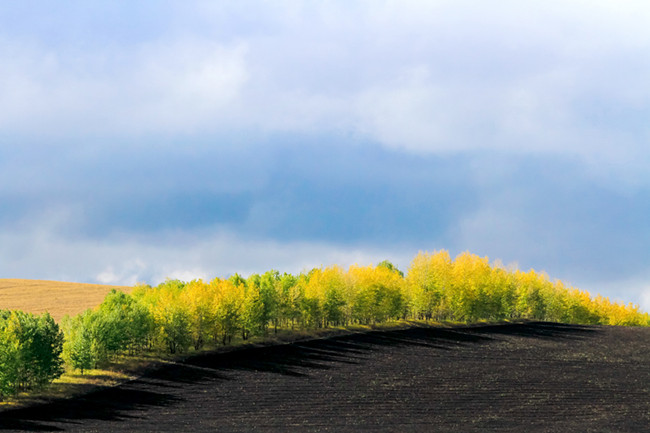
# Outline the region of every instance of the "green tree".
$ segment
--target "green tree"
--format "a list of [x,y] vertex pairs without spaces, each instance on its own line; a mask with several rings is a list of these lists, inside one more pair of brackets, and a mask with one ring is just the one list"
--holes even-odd
[[250,335],[258,335],[264,332],[267,324],[265,313],[265,308],[260,291],[259,285],[251,284],[249,280],[249,285],[245,290],[241,306],[241,325],[242,337],[244,340],[248,339]]
[[394,272],[397,273],[400,277],[404,277],[404,273],[397,268],[394,264],[387,260],[384,260],[377,265],[377,267],[382,267]]
[[97,335],[96,338],[103,340],[107,350],[112,353],[117,353],[129,350],[133,353],[141,351],[148,345],[153,333],[153,317],[147,308],[130,295],[114,289],[107,294],[99,308],[97,320],[100,324],[103,335]]
[[264,331],[269,324],[273,324],[275,333],[277,333],[280,319],[280,293],[279,289],[280,285],[280,276],[279,272],[275,270],[271,270],[264,273],[260,278],[259,287],[260,293],[260,297],[263,307],[262,317],[260,319]]
[[39,316],[18,311],[0,313],[0,396],[10,395],[21,390],[27,390],[42,387],[61,375],[63,371],[63,363],[61,356],[63,341],[63,335],[58,326],[47,312]]
[[86,310],[85,312],[73,317],[67,316],[63,318],[63,325],[65,336],[65,341],[63,349],[63,356],[67,364],[73,368],[80,370],[83,375],[84,371],[95,367],[97,360],[93,355],[93,346],[95,348],[92,325],[92,310]]
[[0,310],[0,400],[7,396],[12,395],[17,392],[17,375],[18,365],[20,361],[19,355],[20,349],[20,343],[18,335],[8,329],[8,322],[12,312],[5,310]]

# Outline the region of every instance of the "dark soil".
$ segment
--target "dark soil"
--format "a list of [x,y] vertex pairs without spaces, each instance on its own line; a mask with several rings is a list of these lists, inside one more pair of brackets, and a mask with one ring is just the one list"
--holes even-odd
[[227,353],[202,355],[188,359],[181,364],[167,365],[125,385],[92,393],[80,398],[0,413],[0,429],[110,432],[121,431],[318,431],[473,432],[500,431],[525,432],[650,432],[650,328],[579,326],[544,323],[529,323],[459,328],[418,327],[402,330],[371,332],[276,346],[243,349]]

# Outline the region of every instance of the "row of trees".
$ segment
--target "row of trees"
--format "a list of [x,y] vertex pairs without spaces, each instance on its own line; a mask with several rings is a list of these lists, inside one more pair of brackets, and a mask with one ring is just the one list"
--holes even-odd
[[531,319],[566,323],[641,326],[650,326],[650,316],[640,311],[638,306],[631,304],[623,305],[599,296],[592,298],[589,293],[567,286],[559,280],[552,282],[546,274],[531,270],[527,272],[507,269],[499,264],[490,265],[487,257],[483,258],[469,253],[462,253],[453,261],[446,250],[432,254],[420,253],[415,257],[404,280],[404,289],[409,302],[409,315],[417,319],[453,320],[470,322],[478,320]]
[[48,313],[39,316],[19,311],[10,311],[0,310],[0,401],[7,395],[12,395],[20,391],[29,390],[42,387],[61,375],[63,371],[63,362],[61,356],[64,337],[62,332]]
[[622,305],[566,286],[560,281],[551,282],[543,272],[511,270],[470,253],[461,254],[453,260],[445,250],[431,254],[421,252],[414,259],[405,275],[387,261],[375,266],[352,266],[346,270],[336,266],[318,268],[296,276],[272,271],[243,278],[236,274],[227,279],[217,278],[209,282],[169,280],[155,287],[140,285],[129,295],[112,291],[98,309],[65,320],[66,343],[64,353],[71,366],[82,369],[90,368],[118,353],[152,350],[173,354],[203,347],[206,343],[227,345],[235,338],[247,339],[253,335],[267,335],[280,329],[299,330],[356,324],[373,324],[399,319],[467,322],[530,319],[569,323],[648,326],[650,317],[633,305]]
[[470,253],[461,254],[453,260],[445,250],[431,254],[421,252],[413,260],[405,275],[389,262],[385,261],[376,266],[352,266],[345,270],[337,266],[322,267],[297,275],[270,271],[245,278],[236,274],[227,279],[217,278],[209,282],[169,280],[155,287],[139,284],[130,295],[113,290],[98,308],[62,320],[65,343],[57,326],[47,314],[39,317],[17,312],[0,314],[0,391],[2,395],[42,384],[61,373],[60,353],[70,366],[83,371],[101,364],[117,354],[150,351],[173,354],[200,348],[207,344],[230,344],[234,338],[245,340],[254,335],[266,335],[282,329],[300,330],[357,324],[367,325],[398,319],[466,322],[531,319],[570,323],[649,326],[650,317],[633,305],[622,305],[566,286],[560,281],[552,282],[543,272],[511,270]]

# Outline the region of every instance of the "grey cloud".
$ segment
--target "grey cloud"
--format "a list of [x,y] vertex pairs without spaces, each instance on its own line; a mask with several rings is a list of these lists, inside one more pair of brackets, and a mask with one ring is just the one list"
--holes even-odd
[[[503,172],[499,175],[485,175],[480,177],[480,202],[475,213],[467,212],[455,228],[457,236],[457,248],[492,254],[506,261],[516,261],[524,268],[544,269],[556,278],[603,287],[609,282],[642,275],[647,267],[647,246],[650,241],[650,226],[646,217],[650,209],[650,189],[622,190],[593,180],[581,164],[555,158],[522,158],[497,165]],[[486,167],[493,165],[489,156],[484,163]]]
[[91,156],[71,154],[51,166],[43,161],[21,166],[24,172],[40,173],[19,197],[17,191],[7,190],[2,196],[8,207],[7,220],[22,221],[41,207],[68,208],[70,222],[61,228],[85,236],[100,237],[122,232],[154,232],[165,229],[189,230],[210,227],[224,227],[247,235],[270,239],[330,241],[354,244],[360,242],[407,242],[414,239],[442,240],[453,219],[474,204],[472,187],[468,182],[468,165],[460,159],[403,155],[372,144],[346,141],[341,137],[318,138],[303,136],[299,138],[278,137],[261,148],[254,146],[232,148],[227,151],[219,146],[184,151],[180,149],[156,154],[155,145],[145,151],[102,151]]
[[[43,265],[42,275],[52,278],[81,275],[87,280],[157,279],[166,269],[169,273],[207,275],[212,262],[220,274],[245,270],[252,272],[283,265],[295,270],[306,264],[298,254],[292,260],[286,251],[296,244],[313,252],[308,263],[317,262],[316,251],[326,253],[318,264],[330,264],[328,258],[347,257],[345,251],[366,251],[360,256],[377,260],[380,251],[404,268],[418,250],[450,249],[453,255],[466,250],[508,263],[515,261],[524,269],[534,267],[585,289],[602,288],[622,297],[633,289],[613,288],[616,281],[642,278],[646,268],[650,228],[647,223],[650,195],[646,188],[623,189],[594,177],[579,159],[487,153],[456,156],[419,156],[401,153],[372,144],[335,137],[281,136],[262,146],[234,147],[227,152],[221,147],[179,148],[152,156],[153,147],[138,151],[100,152],[91,156],[72,153],[49,169],[44,159],[25,169],[42,175],[23,196],[6,187],[0,195],[3,205],[1,235],[8,241],[2,244],[3,273]],[[243,246],[269,244],[285,252],[280,263],[267,254],[254,263],[247,261]],[[92,251],[84,265],[72,257],[86,249]],[[121,243],[128,253],[123,261],[117,252]],[[218,235],[219,252],[208,245]],[[241,252],[236,258],[228,256],[228,247]],[[637,283],[632,299],[641,299]]]

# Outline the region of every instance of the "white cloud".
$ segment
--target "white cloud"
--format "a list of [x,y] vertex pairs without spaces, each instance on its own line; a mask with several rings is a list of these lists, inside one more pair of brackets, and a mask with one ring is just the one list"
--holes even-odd
[[121,277],[116,274],[115,273],[112,266],[109,267],[96,276],[95,278],[99,283],[104,284],[117,284],[121,281]]
[[178,280],[187,282],[200,279],[204,281],[208,281],[215,277],[215,276],[204,270],[199,268],[188,268],[184,269],[177,269],[170,271],[160,273],[152,278],[152,280],[157,282],[161,282],[167,279]]
[[464,144],[459,142],[458,137],[454,137],[453,124],[457,113],[450,112],[453,106],[449,104],[451,96],[449,90],[435,84],[429,76],[426,66],[405,71],[395,82],[365,90],[357,96],[355,117],[359,119],[357,126],[361,132],[388,146],[415,151],[442,151],[463,150]]
[[650,273],[642,271],[635,275],[627,276],[601,281],[585,281],[583,289],[587,290],[594,294],[598,293],[609,298],[612,301],[626,305],[630,303],[638,305],[642,311],[650,313]]
[[649,312],[650,314],[650,286],[648,286],[643,293],[641,293],[639,302],[641,310],[645,312]]
[[0,72],[0,126],[7,134],[32,135],[39,137],[71,137],[82,133],[128,136],[142,134],[179,133],[214,130],[214,125],[226,123],[230,107],[235,102],[248,77],[245,60],[246,48],[242,43],[226,46],[206,40],[188,39],[92,52],[59,52],[40,46],[12,44],[0,41],[0,59],[4,59]]
[[[194,133],[209,134],[238,131],[245,136],[255,131],[309,133],[337,131],[357,133],[390,147],[415,152],[464,152],[482,149],[574,155],[596,167],[606,166],[618,173],[628,171],[631,163],[637,175],[650,158],[645,139],[650,132],[644,127],[650,105],[650,85],[646,79],[650,64],[650,32],[647,27],[650,9],[642,2],[501,2],[498,6],[479,1],[311,3],[282,2],[216,6],[202,2],[182,8],[177,19],[156,39],[113,47],[90,40],[85,45],[58,47],[0,34],[0,126],[6,134],[71,137],[84,133],[135,137]],[[620,108],[622,120],[606,113],[594,120],[594,113]]]
[[[231,104],[235,104],[240,93],[248,78],[248,73],[245,60],[246,48],[241,44],[225,47],[206,41],[178,41],[170,46],[159,44],[141,49],[142,53],[136,56],[141,58],[133,72],[133,81],[127,83],[126,88],[117,90],[122,95],[129,91],[133,92],[133,106],[126,101],[121,120],[127,129],[143,129],[147,132],[179,132],[212,130],[215,124],[226,123]],[[114,101],[119,108],[122,101]]]
[[[259,125],[268,130],[318,131],[334,129],[351,130],[390,147],[417,153],[464,152],[485,149],[521,153],[557,154],[580,158],[597,170],[619,174],[632,170],[638,177],[649,157],[644,135],[633,132],[629,128],[643,128],[647,116],[627,117],[624,122],[605,112],[610,108],[635,111],[650,105],[650,87],[646,79],[650,63],[639,59],[648,58],[650,46],[650,32],[644,27],[650,10],[644,4],[629,2],[614,8],[606,2],[585,3],[505,2],[499,7],[483,2],[374,2],[348,8],[337,3],[318,6],[292,9],[283,29],[249,42],[251,58],[257,59],[254,77],[271,77],[245,101],[252,110],[241,117],[242,125]],[[354,26],[340,16],[343,10],[353,17]]]
[[147,271],[147,266],[141,258],[137,257],[121,261],[118,268],[111,264],[93,278],[93,280],[101,284],[124,285],[134,285],[140,281],[140,276],[142,273]]

